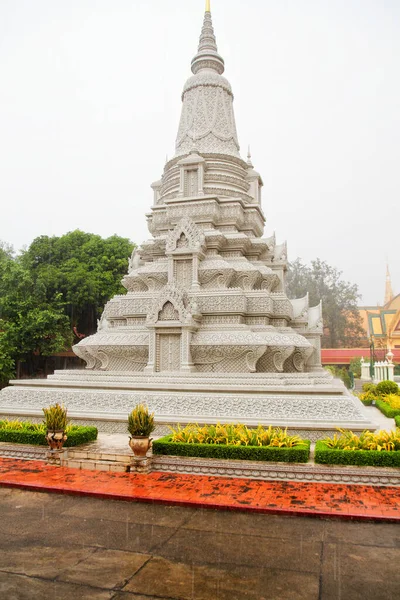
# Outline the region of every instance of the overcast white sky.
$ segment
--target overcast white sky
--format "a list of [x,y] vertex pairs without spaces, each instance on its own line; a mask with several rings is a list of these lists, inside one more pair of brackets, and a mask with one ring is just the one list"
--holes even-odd
[[[235,96],[235,111],[243,158],[250,143],[255,167],[260,171],[265,182],[263,207],[267,217],[266,236],[276,231],[278,241],[288,239],[290,260],[299,256],[306,262],[318,257],[343,270],[345,278],[358,284],[365,304],[383,301],[386,259],[388,255],[395,294],[400,291],[400,0],[212,0],[212,11],[217,40]],[[0,0],[0,238],[19,249],[41,234],[58,235],[77,228],[107,236],[117,233],[139,243],[148,238],[145,215],[152,202],[151,183],[160,177],[166,156],[172,157],[180,114],[182,85],[190,75],[190,62],[196,51],[204,10],[204,0]]]

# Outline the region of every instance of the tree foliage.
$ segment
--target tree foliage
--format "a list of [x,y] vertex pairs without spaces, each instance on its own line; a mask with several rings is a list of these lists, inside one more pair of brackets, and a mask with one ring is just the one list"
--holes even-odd
[[335,348],[342,347],[356,347],[360,345],[365,335],[358,309],[358,302],[361,297],[358,290],[358,285],[342,280],[342,272],[317,258],[308,265],[304,264],[299,257],[289,265],[286,290],[289,298],[301,298],[309,292],[310,306],[317,305],[322,299],[322,308],[324,324],[324,335],[322,341],[323,347]]
[[128,259],[135,245],[129,240],[115,235],[105,239],[97,235],[76,230],[59,237],[42,236],[35,239],[29,248],[22,256],[23,265],[31,274],[36,284],[43,292],[47,301],[51,303],[57,302],[57,298],[61,297],[65,312],[70,319],[72,326],[76,326],[81,333],[90,334],[96,330],[97,321],[107,301],[113,296],[125,292],[120,282],[128,267]]
[[60,296],[56,297],[53,303],[47,302],[42,288],[37,283],[29,272],[21,263],[20,259],[15,259],[10,255],[3,255],[0,261],[0,381],[3,385],[14,375],[15,363],[19,360],[31,363],[35,354],[48,356],[65,348],[72,340],[71,330],[68,318],[64,312]]
[[33,364],[34,355],[49,356],[70,347],[73,341],[73,327],[77,327],[82,334],[89,334],[95,332],[97,321],[105,304],[113,295],[124,292],[120,282],[128,267],[128,259],[134,245],[127,239],[116,236],[104,239],[97,235],[75,231],[59,237],[40,236],[33,241],[30,247],[16,258],[11,247],[0,242],[0,387],[14,376],[16,361]]

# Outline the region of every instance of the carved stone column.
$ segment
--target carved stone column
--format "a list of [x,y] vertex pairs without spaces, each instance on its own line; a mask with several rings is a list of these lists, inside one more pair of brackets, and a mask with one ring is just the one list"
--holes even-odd
[[177,195],[177,197],[183,197],[184,195],[184,182],[185,170],[183,165],[181,165],[180,170],[180,178],[179,191]]
[[199,163],[198,172],[198,196],[204,196],[204,164],[206,163],[201,162]]
[[148,363],[144,370],[145,373],[154,373],[156,370],[156,332],[155,327],[148,326],[149,330],[149,354]]
[[168,283],[172,284],[174,280],[174,263],[172,255],[168,256]]
[[192,290],[198,290],[200,289],[199,276],[199,258],[198,254],[193,254],[192,271]]
[[306,365],[306,371],[311,372],[319,372],[323,371],[323,367],[321,361],[321,334],[311,335],[310,334],[306,336],[308,340],[313,346],[314,350]]
[[193,362],[190,349],[190,345],[193,331],[195,330],[190,326],[182,326],[181,351],[181,372],[195,372],[195,366]]

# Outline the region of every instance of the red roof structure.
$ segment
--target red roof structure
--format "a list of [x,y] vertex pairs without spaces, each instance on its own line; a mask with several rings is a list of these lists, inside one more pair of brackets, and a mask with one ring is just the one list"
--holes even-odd
[[[370,352],[370,348],[339,348],[335,349],[322,349],[321,351],[322,365],[334,365],[336,364],[345,365],[349,364],[352,358],[363,357],[367,361],[369,360]],[[394,357],[393,361],[396,363],[400,363],[400,348],[396,348],[392,350]]]

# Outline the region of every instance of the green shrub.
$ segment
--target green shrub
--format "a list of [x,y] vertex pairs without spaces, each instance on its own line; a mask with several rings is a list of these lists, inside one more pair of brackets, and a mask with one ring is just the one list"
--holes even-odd
[[149,413],[148,407],[143,404],[138,404],[132,411],[128,416],[128,430],[131,436],[141,436],[148,437],[153,432],[155,428],[154,417],[154,413]]
[[353,383],[350,376],[349,371],[344,367],[341,368],[337,366],[333,365],[329,365],[324,368],[327,370],[335,377],[340,378],[343,382],[347,389],[351,389],[353,387]]
[[46,432],[44,431],[35,431],[26,429],[19,429],[15,430],[11,429],[0,429],[0,441],[15,444],[27,444],[34,445],[47,446],[47,442],[45,438]]
[[360,400],[364,405],[365,406],[371,406],[373,402],[375,399],[376,398],[372,396],[367,393],[366,394],[362,394],[359,396],[358,396]]
[[292,447],[300,445],[304,442],[298,435],[289,435],[286,429],[274,428],[270,425],[267,429],[260,425],[256,428],[251,429],[243,424],[222,424],[218,423],[215,425],[207,425],[201,426],[197,424],[190,424],[183,428],[179,426],[175,429],[171,427],[171,441],[177,443],[215,444],[241,446],[251,446]]
[[344,367],[343,367],[339,375],[347,389],[352,389],[354,382],[351,377],[348,370]]
[[[9,421],[0,421],[0,442],[4,442],[20,444],[29,444],[34,445],[47,446],[46,435],[47,428],[43,423],[37,424],[27,422]],[[68,438],[63,447],[71,447],[86,443],[97,439],[98,431],[96,427],[90,427],[71,425],[65,429]]]
[[364,393],[368,393],[375,396],[376,394],[376,384],[374,384],[370,382],[371,383],[364,383],[362,386],[362,390]]
[[387,417],[389,418],[393,418],[398,415],[400,415],[400,409],[397,409],[391,408],[389,404],[388,404],[382,399],[377,398],[375,402],[376,407]]
[[350,361],[349,368],[353,373],[355,378],[360,378],[361,376],[361,357],[352,357]]
[[396,415],[398,416],[395,416],[395,421],[396,427],[399,427],[400,429],[400,415]]
[[44,418],[44,422],[47,430],[55,431],[60,430],[65,430],[67,426],[68,422],[67,413],[67,409],[63,406],[58,403],[52,405],[47,408],[43,408]]
[[68,438],[64,444],[65,447],[72,447],[87,443],[96,440],[98,436],[98,431],[96,427],[90,426],[71,426],[70,430],[67,426],[66,433]]
[[392,381],[382,381],[376,385],[376,392],[378,396],[380,396],[390,394],[398,394],[399,392],[399,387],[397,383]]
[[175,443],[171,441],[171,436],[166,436],[153,442],[153,454],[158,455],[167,455],[221,459],[262,461],[283,462],[299,462],[304,463],[308,461],[310,449],[310,440],[303,440],[302,444],[295,447],[287,448],[264,446],[254,446],[207,444],[185,443],[179,442]]
[[315,449],[315,462],[321,464],[333,464],[367,466],[394,467],[400,467],[400,451],[391,451],[391,452],[371,450],[345,450],[329,448],[324,441],[317,441]]
[[373,392],[369,391],[365,392],[359,393],[355,393],[355,394],[365,406],[370,406],[376,399],[376,397]]
[[371,451],[375,450],[380,451],[400,451],[400,429],[388,432],[383,430],[375,433],[365,430],[358,435],[349,430],[339,429],[340,435],[335,433],[333,437],[322,440],[327,447],[331,449],[338,449],[347,451],[360,450]]
[[30,423],[30,422],[14,420],[15,421],[6,420],[2,420],[0,423],[0,429],[15,430],[34,431],[38,431],[46,433],[46,429],[43,422],[39,423]]
[[400,409],[400,395],[398,394],[388,394],[386,395],[381,397],[381,400],[385,402],[387,404],[393,409],[398,410],[396,409]]

